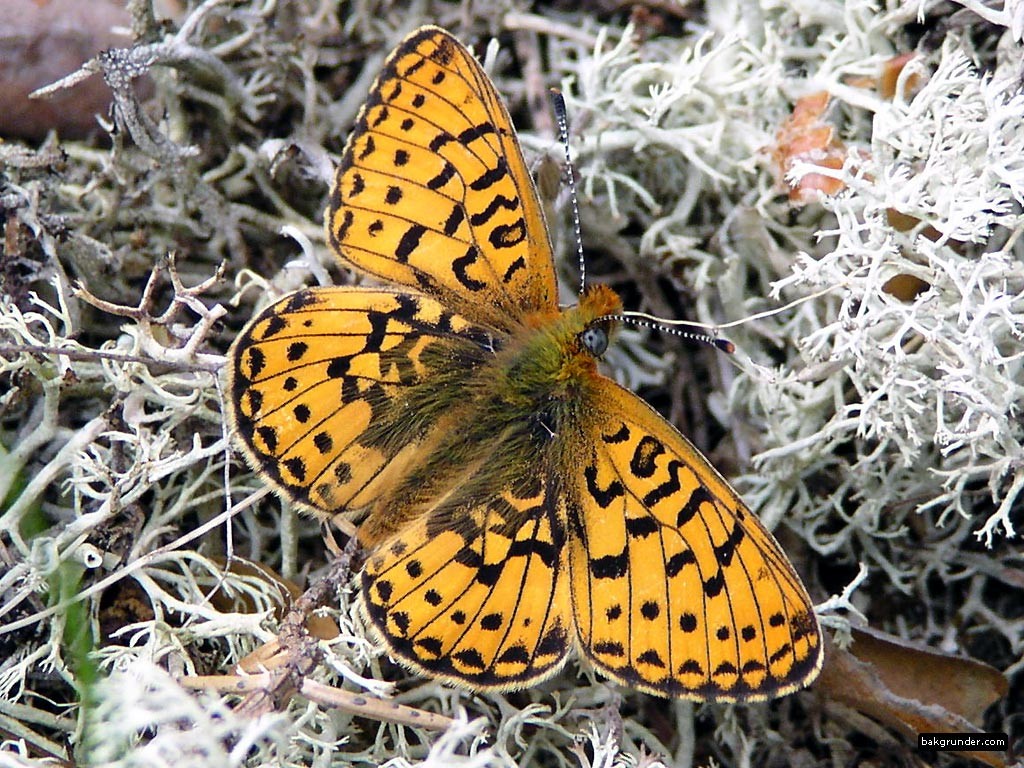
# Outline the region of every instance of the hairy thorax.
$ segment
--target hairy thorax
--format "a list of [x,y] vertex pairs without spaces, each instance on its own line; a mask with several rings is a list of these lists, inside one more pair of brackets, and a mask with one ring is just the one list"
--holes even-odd
[[[518,474],[524,470],[509,457],[523,456],[543,465],[545,459],[571,450],[573,427],[581,417],[577,410],[587,387],[597,376],[597,356],[602,352],[615,321],[601,318],[621,312],[621,301],[612,289],[598,284],[584,293],[579,304],[556,313],[529,315],[523,325],[491,350],[484,350],[471,370],[463,371],[463,385],[448,389],[461,395],[445,402],[428,404],[418,401],[410,412],[433,412],[432,429],[420,435],[410,435],[408,444],[400,448],[380,485],[390,486],[362,526],[360,535],[365,545],[381,539],[427,510],[446,507],[456,516],[462,499],[468,504],[472,496],[467,479],[486,477],[489,482],[501,482],[494,474]],[[606,341],[595,350],[591,333]]]

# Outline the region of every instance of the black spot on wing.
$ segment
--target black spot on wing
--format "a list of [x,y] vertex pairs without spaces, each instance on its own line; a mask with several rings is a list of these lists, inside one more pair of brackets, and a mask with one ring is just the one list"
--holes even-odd
[[495,226],[488,236],[488,239],[492,246],[498,249],[510,248],[525,242],[527,235],[525,221],[521,218],[512,224]]
[[680,665],[679,670],[679,675],[704,675],[703,668],[697,660],[693,659],[689,659]]
[[443,147],[451,142],[455,141],[455,137],[449,132],[442,130],[435,135],[428,145],[428,149],[434,154],[438,154]]
[[627,532],[631,537],[643,539],[658,531],[658,523],[653,517],[647,516],[636,518],[627,518],[625,522]]
[[440,639],[433,637],[424,637],[416,640],[413,644],[414,647],[427,653],[435,658],[440,657],[443,647]]
[[259,348],[249,348],[246,352],[246,364],[249,381],[258,379],[265,366],[266,360],[265,354]]
[[456,169],[454,165],[445,160],[442,170],[427,182],[426,186],[430,189],[435,191],[443,187],[449,181],[456,176]]
[[774,664],[792,653],[792,647],[789,643],[785,643],[769,656],[769,663]]
[[470,183],[470,188],[474,191],[480,192],[488,190],[490,187],[498,183],[508,176],[508,166],[503,158],[500,157],[495,167],[487,170],[477,178]]
[[485,586],[492,587],[496,584],[499,579],[504,568],[504,561],[492,564],[481,565],[477,571],[474,578],[475,581]]
[[537,656],[556,655],[560,658],[564,657],[567,650],[567,632],[559,623],[550,629],[544,636],[534,652]]
[[508,557],[525,557],[536,556],[549,568],[554,568],[557,562],[558,556],[558,552],[556,548],[553,544],[543,541],[535,539],[514,540],[508,551]]
[[495,631],[500,630],[504,622],[503,614],[499,612],[493,612],[483,616],[480,620],[480,624],[481,628],[487,631]]
[[638,478],[648,478],[654,475],[656,467],[656,459],[665,452],[665,447],[660,441],[649,435],[644,435],[637,444],[630,462],[630,470]]
[[443,227],[443,231],[445,235],[450,237],[455,234],[465,219],[465,211],[462,205],[454,205],[451,212],[445,222]]
[[735,665],[730,662],[723,661],[712,671],[712,676],[721,676],[726,675],[731,676],[736,674],[737,672]]
[[643,618],[649,621],[655,620],[661,614],[661,608],[657,601],[651,600],[647,600],[641,606],[640,614]]
[[709,597],[716,597],[721,593],[724,587],[724,573],[720,568],[715,575],[704,581],[703,588],[705,595]]
[[660,669],[664,669],[666,665],[656,650],[652,649],[649,649],[642,652],[637,658],[637,662],[648,666],[652,666]]
[[605,488],[601,488],[597,483],[597,467],[591,463],[584,470],[584,476],[587,490],[594,502],[603,509],[607,508],[614,500],[624,496],[624,488],[621,482],[614,480],[609,483]]
[[464,130],[458,135],[457,140],[466,147],[479,138],[497,133],[494,125],[490,123],[481,123]]
[[403,235],[396,249],[395,254],[396,259],[401,263],[407,263],[410,256],[418,246],[423,235],[427,231],[425,226],[418,224],[412,224]]
[[515,644],[504,651],[497,659],[497,663],[508,663],[525,664],[529,662],[530,658],[529,654],[525,646],[521,644]]
[[276,430],[268,426],[258,426],[255,431],[256,434],[264,444],[270,453],[275,453],[278,441]]
[[458,662],[465,667],[471,669],[481,671],[486,670],[486,665],[481,654],[475,649],[465,649],[459,651],[452,655],[452,659]]
[[631,434],[629,429],[626,424],[623,423],[618,431],[612,434],[602,434],[602,441],[608,444],[619,444],[628,440]]
[[681,490],[681,485],[679,477],[679,473],[683,466],[678,460],[673,459],[668,464],[666,470],[668,473],[668,478],[662,482],[652,490],[645,494],[642,500],[643,504],[649,508],[654,506],[663,500],[672,496]]
[[300,483],[304,482],[306,477],[306,466],[304,461],[300,458],[295,457],[284,460],[283,464],[287,470],[291,473],[296,480]]
[[456,279],[468,290],[475,292],[486,288],[486,283],[475,279],[468,274],[467,270],[476,263],[479,257],[479,252],[475,245],[471,245],[463,256],[457,258],[452,261],[452,271]]
[[320,454],[324,455],[330,452],[333,447],[333,440],[327,432],[321,431],[314,436],[314,444]]
[[622,552],[616,555],[608,555],[590,559],[590,569],[591,573],[595,579],[619,579],[626,575],[629,563],[628,546]]
[[714,499],[705,487],[699,486],[694,489],[689,498],[677,515],[676,523],[677,527],[682,527],[691,520],[699,513],[701,505],[705,503],[713,503]]
[[670,556],[666,563],[666,574],[671,578],[677,576],[685,566],[695,564],[697,559],[692,551],[688,549]]
[[261,338],[263,340],[269,339],[287,327],[287,323],[285,319],[279,315],[276,314],[271,317],[263,328]]
[[697,617],[692,613],[686,612],[680,615],[679,623],[680,629],[685,633],[692,633],[698,628],[698,622]]
[[502,278],[503,282],[507,283],[511,281],[514,275],[520,270],[525,269],[526,265],[525,260],[521,255],[514,260],[510,264],[506,270]]
[[625,658],[625,651],[622,643],[611,641],[603,641],[596,643],[593,647],[593,653],[618,658]]
[[[259,413],[262,407],[264,397],[261,391],[255,389],[243,390],[242,397],[248,397],[249,412],[254,414]],[[289,391],[286,383],[285,389]]]
[[489,203],[484,210],[474,214],[470,218],[470,223],[475,227],[485,225],[499,210],[509,210],[516,211],[519,207],[519,202],[518,198],[509,198],[499,194],[492,197]]
[[304,289],[296,292],[289,297],[286,301],[285,311],[289,313],[295,313],[305,308],[316,304],[319,300],[314,291],[310,289]]
[[723,567],[728,567],[732,560],[737,547],[742,541],[745,535],[743,528],[737,523],[733,528],[726,540],[721,544],[713,547],[715,556],[718,563]]

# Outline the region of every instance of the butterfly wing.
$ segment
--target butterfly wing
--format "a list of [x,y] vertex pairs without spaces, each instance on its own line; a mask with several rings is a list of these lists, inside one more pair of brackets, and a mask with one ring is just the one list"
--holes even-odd
[[580,466],[568,503],[569,556],[574,617],[582,652],[605,676],[656,695],[718,701],[756,701],[783,695],[805,686],[816,677],[823,660],[819,627],[806,591],[778,543],[705,458],[675,429],[636,395],[601,377],[593,382],[590,417],[580,427],[574,450]]
[[550,479],[537,472],[519,481],[499,481],[492,470],[502,447],[498,443],[480,452],[479,461],[460,481],[454,490],[372,552],[362,572],[362,606],[364,614],[392,655],[416,671],[477,690],[519,689],[551,676],[563,666],[572,643],[571,622],[561,520],[562,499]]
[[438,298],[464,316],[491,327],[508,329],[528,312],[556,308],[557,292],[551,247],[540,205],[507,111],[485,72],[465,47],[443,29],[426,26],[406,38],[386,60],[344,151],[325,217],[327,240],[344,261],[382,280],[414,287]]
[[468,373],[495,348],[496,339],[429,297],[405,291],[344,288],[320,288],[298,291],[263,311],[240,335],[229,352],[229,387],[232,422],[249,462],[294,502],[322,517],[365,508],[399,482],[411,459],[429,438],[442,413],[457,397]]

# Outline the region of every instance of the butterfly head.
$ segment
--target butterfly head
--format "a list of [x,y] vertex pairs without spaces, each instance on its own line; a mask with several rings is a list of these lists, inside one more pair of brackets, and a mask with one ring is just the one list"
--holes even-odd
[[597,373],[597,360],[606,350],[617,323],[616,318],[622,311],[621,300],[609,286],[595,285],[588,288],[576,306],[564,308],[557,314],[539,313],[527,317],[523,333],[513,342],[507,345],[497,360],[498,367],[507,373],[510,391],[516,391],[524,398],[523,402],[539,403],[579,396],[580,388]]
[[595,324],[587,327],[579,337],[580,341],[585,349],[595,357],[601,357],[607,349],[609,341],[608,334],[604,327],[598,324]]
[[617,325],[616,317],[623,311],[621,300],[611,287],[601,284],[589,286],[581,297],[580,303],[573,311],[578,313],[578,322],[583,326],[577,337],[577,341],[580,346],[580,351],[586,353],[595,358],[601,357],[606,350]]

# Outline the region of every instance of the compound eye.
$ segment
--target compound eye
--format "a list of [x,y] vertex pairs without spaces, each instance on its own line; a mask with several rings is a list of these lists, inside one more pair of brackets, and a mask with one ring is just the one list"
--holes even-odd
[[608,333],[602,328],[594,326],[585,329],[580,335],[580,339],[583,345],[593,356],[598,357],[604,354],[608,346]]

